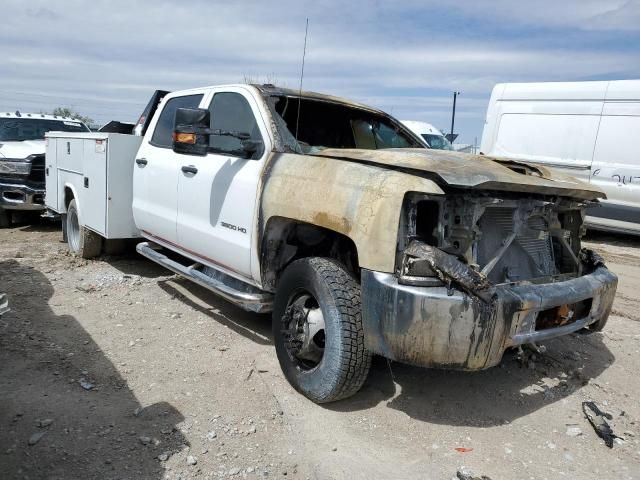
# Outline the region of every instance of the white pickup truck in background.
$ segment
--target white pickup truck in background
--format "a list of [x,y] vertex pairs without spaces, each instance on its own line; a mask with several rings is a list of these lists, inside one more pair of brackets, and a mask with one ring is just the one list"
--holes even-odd
[[46,206],[62,216],[70,251],[87,258],[99,254],[104,241],[139,236],[146,239],[137,245],[137,252],[252,312],[272,312],[274,345],[285,376],[293,386],[316,403],[338,400],[356,393],[366,379],[373,354],[425,367],[477,370],[497,365],[506,349],[582,330],[596,331],[605,327],[618,281],[596,254],[581,247],[583,209],[603,195],[597,187],[513,161],[424,148],[424,142],[387,113],[345,99],[265,85],[231,85],[199,88],[166,94],[153,115],[143,115],[139,136],[119,134],[48,135]]
[[81,122],[75,119],[37,113],[22,113],[18,111],[0,113],[0,228],[10,226],[13,213],[28,211],[44,211],[45,179],[45,167],[44,163],[45,143],[44,137],[46,132],[53,130],[67,132],[90,132],[89,128]]

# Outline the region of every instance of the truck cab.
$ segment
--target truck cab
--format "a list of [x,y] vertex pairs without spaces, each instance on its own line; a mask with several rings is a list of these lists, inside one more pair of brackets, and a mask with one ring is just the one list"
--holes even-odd
[[80,121],[69,118],[42,114],[24,113],[17,111],[0,113],[0,227],[8,227],[11,222],[11,213],[17,211],[44,211],[45,181],[45,134],[49,131],[55,130],[67,132],[90,132],[89,128]]

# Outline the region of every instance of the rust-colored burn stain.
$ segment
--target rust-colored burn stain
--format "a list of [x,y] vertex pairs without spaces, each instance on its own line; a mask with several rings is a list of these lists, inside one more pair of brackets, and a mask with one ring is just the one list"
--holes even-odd
[[346,218],[342,216],[337,216],[330,214],[326,212],[317,212],[313,219],[313,224],[320,226],[342,233],[346,235],[351,231],[351,225],[350,221]]

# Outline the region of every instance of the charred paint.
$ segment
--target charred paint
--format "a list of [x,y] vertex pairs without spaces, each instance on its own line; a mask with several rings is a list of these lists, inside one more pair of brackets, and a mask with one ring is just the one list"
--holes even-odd
[[598,187],[559,173],[552,172],[542,167],[534,167],[525,163],[507,159],[439,150],[426,149],[365,150],[349,149],[326,149],[314,155],[366,163],[397,169],[402,169],[434,178],[440,185],[462,188],[557,195],[589,200],[607,197]]
[[292,154],[282,154],[274,156],[268,174],[265,178],[261,204],[261,228],[263,232],[270,218],[281,217],[316,225],[346,235],[356,245],[360,267],[391,273],[394,268],[400,214],[405,194],[412,191],[436,194],[444,193],[433,181],[419,176],[374,166],[365,165],[333,159]]
[[[586,275],[566,281],[549,284],[535,285],[525,283],[513,285],[497,285],[490,288],[493,293],[489,301],[478,296],[471,283],[461,278],[459,273],[455,276],[448,275],[454,289],[443,287],[419,287],[399,285],[393,276],[366,271],[362,274],[363,322],[367,348],[390,359],[425,367],[470,370],[486,369],[497,364],[508,347],[535,340],[535,318],[538,312],[562,303],[579,301],[589,297],[593,299],[591,311],[582,323],[574,323],[596,331],[603,327],[610,312],[617,283],[617,278],[602,265],[600,257],[584,249],[580,255]],[[570,332],[566,330],[552,328],[542,332],[547,338]],[[478,291],[487,292],[486,286],[481,281]]]

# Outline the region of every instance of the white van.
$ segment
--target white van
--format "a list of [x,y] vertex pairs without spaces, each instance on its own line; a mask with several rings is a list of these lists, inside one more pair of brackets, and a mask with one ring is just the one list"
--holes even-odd
[[442,132],[429,123],[417,121],[401,120],[404,125],[415,134],[425,141],[428,146],[433,149],[449,150],[453,150],[452,145],[442,133]]
[[614,81],[498,84],[494,87],[488,108],[480,151],[486,155],[510,157],[558,169],[599,186],[608,196],[601,206],[589,209],[586,223],[590,228],[640,234],[640,151],[638,140],[640,133],[640,80]]

